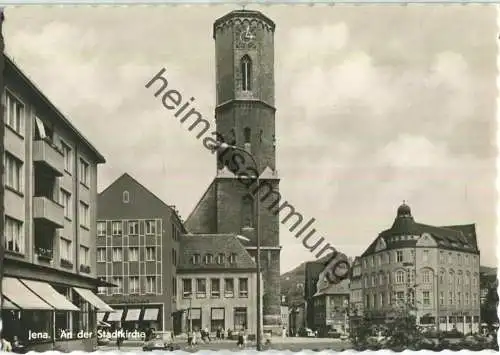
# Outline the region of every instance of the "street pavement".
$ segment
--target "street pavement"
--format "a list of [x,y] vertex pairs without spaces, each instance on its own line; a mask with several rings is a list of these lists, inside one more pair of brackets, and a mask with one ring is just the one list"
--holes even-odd
[[[309,350],[319,351],[324,350],[329,350],[340,351],[349,349],[351,346],[349,342],[337,339],[323,338],[300,338],[298,337],[284,338],[272,337],[270,345],[263,345],[264,350],[288,350],[292,351]],[[194,352],[201,350],[227,350],[231,351],[244,350],[255,350],[255,342],[249,342],[244,349],[238,348],[236,341],[222,340],[215,340],[209,343],[202,343],[189,347],[185,341],[178,340],[175,343],[179,346],[181,351]],[[120,350],[124,352],[135,352],[142,351],[142,343],[129,341],[125,341]],[[98,350],[103,351],[114,351],[118,350],[115,344],[110,344],[107,346],[100,346]]]

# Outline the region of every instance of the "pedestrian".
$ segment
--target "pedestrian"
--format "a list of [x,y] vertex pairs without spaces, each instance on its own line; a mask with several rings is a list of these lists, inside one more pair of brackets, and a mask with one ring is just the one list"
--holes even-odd
[[220,340],[221,338],[221,329],[219,326],[216,331],[216,340]]
[[116,342],[118,349],[120,349],[122,344],[124,340],[123,329],[121,325],[118,325],[118,329],[116,338]]
[[222,328],[221,333],[221,339],[224,340],[225,339],[225,335],[226,331],[224,328]]
[[0,341],[0,350],[3,352],[12,352],[12,347],[11,343],[4,338],[2,337]]
[[238,334],[237,346],[240,348],[243,348],[244,346],[244,336],[242,331],[241,330]]
[[191,347],[193,346],[193,332],[190,330],[188,333],[188,346]]
[[207,326],[205,329],[205,336],[208,342],[210,343],[211,341],[210,333]]

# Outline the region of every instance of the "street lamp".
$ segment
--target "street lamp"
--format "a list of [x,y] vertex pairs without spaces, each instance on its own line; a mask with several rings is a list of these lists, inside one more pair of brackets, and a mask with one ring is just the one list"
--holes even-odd
[[[260,206],[258,193],[255,197],[255,206],[256,214],[255,218],[256,242],[256,248],[257,256],[256,254],[257,277],[257,323],[256,346],[257,351],[262,351],[261,340],[261,273],[260,264],[261,260],[260,253]],[[259,180],[258,164],[253,154],[250,152],[244,149],[234,145],[230,145],[226,143],[220,143],[216,148],[225,150],[228,149],[233,149],[247,154],[252,160],[255,166],[257,187],[260,185]]]

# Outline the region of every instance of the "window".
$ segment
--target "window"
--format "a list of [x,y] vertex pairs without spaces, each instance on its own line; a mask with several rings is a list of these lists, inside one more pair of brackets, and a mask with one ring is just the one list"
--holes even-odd
[[146,279],[146,293],[156,293],[156,277],[154,276],[147,276]]
[[156,258],[155,247],[147,247],[146,250],[146,261],[152,261],[156,260]]
[[233,298],[234,296],[234,279],[230,278],[226,278],[224,281],[224,296],[227,298]]
[[193,254],[191,258],[192,263],[196,265],[196,264],[200,264],[201,260],[201,258],[200,254]]
[[145,228],[146,226],[146,234],[149,235],[155,235],[156,233],[156,221],[154,220],[147,220],[146,223]]
[[440,305],[444,305],[444,292],[440,292]]
[[220,329],[224,329],[225,327],[225,309],[223,308],[211,308],[211,328],[210,328],[212,332],[215,332]]
[[252,227],[254,222],[254,217],[253,212],[254,204],[253,199],[249,196],[247,195],[242,198],[241,216],[242,220],[241,219],[242,226],[247,227]]
[[430,292],[428,291],[423,291],[423,304],[426,305],[430,305]]
[[469,255],[465,255],[465,265],[469,265]]
[[129,292],[130,294],[134,294],[139,293],[139,277],[135,276],[133,276],[129,278]]
[[103,295],[107,294],[106,293],[106,287],[98,287],[98,294]]
[[372,274],[371,277],[371,284],[372,286],[376,286],[377,284],[376,279],[376,275]]
[[84,227],[88,228],[90,223],[89,222],[89,206],[85,203],[81,201],[80,202],[80,225]]
[[407,270],[408,280],[408,281],[410,285],[414,285],[415,283],[415,270]]
[[460,306],[462,301],[461,298],[461,292],[458,292],[457,295],[457,305],[458,305]]
[[6,250],[22,254],[24,254],[25,244],[23,229],[23,222],[11,218],[6,216],[5,219],[5,246]]
[[375,256],[371,256],[370,261],[370,266],[372,266],[372,268],[375,264]]
[[116,285],[117,286],[113,288],[113,294],[121,294],[123,289],[123,279],[120,277],[114,277],[112,283]]
[[429,250],[423,250],[423,262],[428,262],[429,260]]
[[197,298],[205,298],[207,289],[206,288],[206,279],[198,278],[196,281],[197,289],[196,287]]
[[396,283],[400,283],[398,284],[404,283],[405,275],[404,271],[400,270],[396,272]]
[[177,253],[176,249],[172,248],[172,263],[175,267],[177,264]]
[[470,302],[469,297],[469,293],[465,293],[465,305],[469,305]]
[[128,191],[124,191],[122,195],[122,199],[123,203],[129,203],[129,197],[130,199],[129,193]]
[[176,277],[172,277],[172,293],[175,298],[177,295],[177,281]]
[[213,262],[213,255],[211,254],[206,254],[204,257],[205,261],[204,259],[205,264],[212,264]]
[[97,222],[97,236],[105,236],[106,234],[106,222]]
[[112,224],[112,235],[121,235],[122,233],[122,222],[120,221],[113,221]]
[[462,282],[461,283],[462,276],[461,274],[457,274],[456,277],[456,285],[459,286],[460,286]]
[[384,274],[379,274],[379,285],[383,285],[384,283]]
[[396,262],[403,262],[403,251],[396,251]]
[[444,271],[440,271],[439,278],[439,283],[442,284],[444,283],[445,273]]
[[211,279],[211,297],[214,298],[219,298],[220,296],[220,279],[214,279]]
[[367,275],[365,275],[364,278],[364,285],[365,289],[367,287],[369,287],[369,280]]
[[229,257],[229,263],[233,264],[236,263],[236,253],[231,253]]
[[476,306],[477,304],[477,295],[475,292],[472,297],[472,302],[473,306]]
[[84,186],[89,186],[89,164],[82,159],[80,159],[80,180],[81,184],[86,185]]
[[64,168],[67,173],[71,174],[73,169],[72,168],[72,149],[65,143],[61,141],[61,149],[63,153],[64,157]]
[[424,283],[430,283],[431,281],[431,272],[429,270],[425,270],[422,275],[423,284]]
[[63,260],[69,261],[71,262],[73,260],[72,255],[72,251],[71,247],[72,243],[71,240],[66,240],[68,239],[61,238],[60,243],[60,259]]
[[465,277],[465,286],[469,286],[470,284],[470,276],[468,273]]
[[219,265],[224,263],[224,254],[220,253],[222,254],[218,254],[216,258],[217,265],[218,263]]
[[403,291],[400,291],[396,292],[396,297],[397,303],[403,303],[404,301],[404,293]]
[[444,264],[445,260],[445,256],[443,251],[440,251],[439,256],[439,262],[442,264]]
[[4,172],[5,186],[6,186],[18,192],[22,192],[23,188],[23,183],[22,172],[23,163],[12,155],[6,152],[5,155],[5,168]]
[[106,248],[97,248],[97,262],[105,262],[106,260]]
[[113,248],[112,261],[114,262],[118,262],[122,261],[122,249],[120,248]]
[[448,264],[452,264],[453,260],[452,253],[450,253],[452,252],[448,253],[448,258],[447,260]]
[[449,303],[447,304],[452,305],[453,305],[453,294],[450,290],[449,295]]
[[138,235],[139,233],[139,226],[138,221],[128,221],[128,234],[131,235]]
[[248,296],[248,278],[240,278],[239,281],[239,297],[242,298],[247,298]]
[[128,254],[128,261],[138,261],[139,259],[139,248],[137,247],[129,247]]
[[192,280],[190,279],[182,279],[183,291],[183,297],[186,298],[191,297],[192,293]]
[[23,135],[24,123],[24,113],[25,115],[24,105],[18,100],[14,96],[7,92],[5,96],[5,123],[16,132],[21,135]]
[[451,271],[449,271],[449,278],[448,282],[449,280],[449,285],[452,285],[453,283],[454,277],[454,273]]
[[473,275],[472,282],[472,286],[477,286],[477,278],[474,276]]
[[90,259],[89,252],[89,248],[85,246],[80,246],[80,265],[89,266],[90,266]]
[[367,266],[367,260],[365,259],[363,259],[363,268],[366,268]]
[[460,266],[462,263],[462,255],[459,253],[457,253],[457,262]]
[[245,91],[250,91],[251,89],[252,69],[252,65],[250,57],[246,54],[241,60],[242,83],[242,90]]

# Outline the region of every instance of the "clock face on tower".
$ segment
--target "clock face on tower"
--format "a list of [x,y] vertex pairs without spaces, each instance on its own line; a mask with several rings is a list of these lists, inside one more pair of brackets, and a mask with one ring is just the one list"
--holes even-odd
[[255,47],[255,43],[254,41],[256,37],[255,35],[255,31],[248,25],[239,27],[236,32],[237,37],[236,38],[236,47],[242,49],[253,48]]

